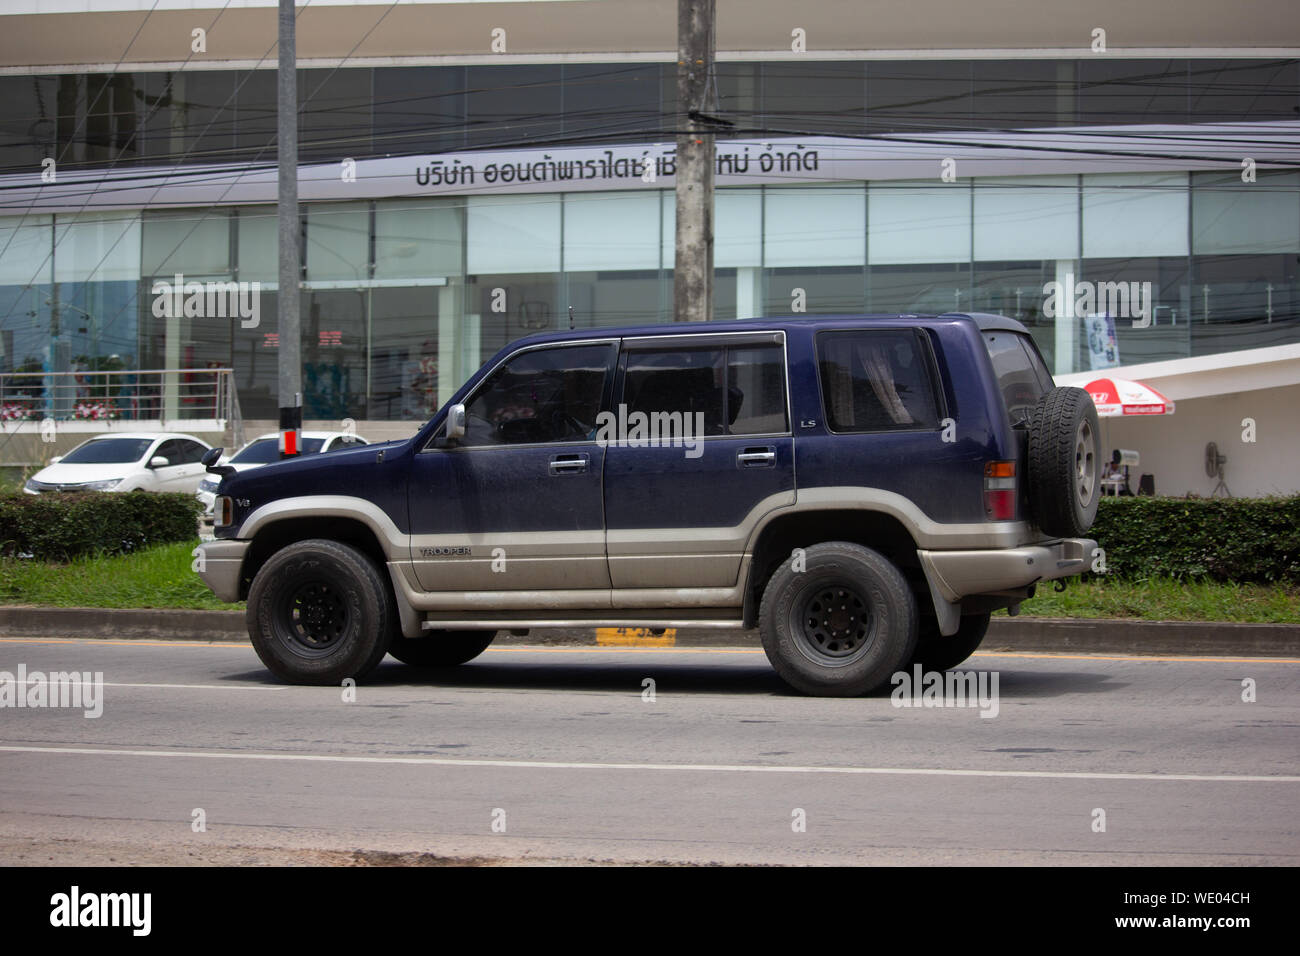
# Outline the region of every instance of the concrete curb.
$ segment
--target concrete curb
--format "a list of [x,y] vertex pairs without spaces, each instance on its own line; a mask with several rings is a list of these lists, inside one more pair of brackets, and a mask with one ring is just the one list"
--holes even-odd
[[[1233,656],[1300,657],[1300,625],[1280,624],[1199,623],[996,617],[982,646],[983,651],[1079,653],[1084,654],[1133,654],[1167,656]],[[71,637],[124,640],[184,640],[218,642],[246,642],[248,638],[243,611],[0,607],[0,637]],[[714,647],[760,646],[757,631],[686,629],[677,631],[671,643],[636,630],[623,631],[586,629],[536,630],[523,637],[502,632],[497,644]]]

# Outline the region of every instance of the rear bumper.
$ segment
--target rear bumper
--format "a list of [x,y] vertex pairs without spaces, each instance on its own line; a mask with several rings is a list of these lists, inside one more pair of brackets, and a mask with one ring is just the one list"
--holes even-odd
[[966,596],[995,593],[1025,587],[1036,582],[1053,580],[1078,574],[1088,569],[1097,543],[1090,539],[1061,539],[1040,544],[1000,550],[918,551],[918,556],[931,586],[946,600],[954,603]]
[[197,547],[201,554],[196,560],[199,576],[220,600],[228,602],[240,601],[240,581],[243,561],[251,542],[239,540],[217,540],[202,543]]

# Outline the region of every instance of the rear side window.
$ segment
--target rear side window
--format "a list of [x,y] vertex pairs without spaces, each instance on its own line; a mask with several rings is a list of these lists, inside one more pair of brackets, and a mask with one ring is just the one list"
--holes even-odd
[[919,332],[914,330],[857,330],[845,332],[822,333],[818,337],[818,356],[825,417],[833,432],[867,432],[897,430],[921,430],[937,428],[940,417],[929,350]]
[[705,435],[742,435],[787,433],[787,427],[783,349],[775,345],[636,351],[628,352],[622,399],[630,413],[641,412],[649,416],[660,414],[701,414]]
[[998,385],[1012,423],[1017,424],[1027,420],[1033,408],[1044,394],[1053,387],[1052,378],[1038,354],[1024,335],[1007,331],[984,331],[983,336],[991,358]]

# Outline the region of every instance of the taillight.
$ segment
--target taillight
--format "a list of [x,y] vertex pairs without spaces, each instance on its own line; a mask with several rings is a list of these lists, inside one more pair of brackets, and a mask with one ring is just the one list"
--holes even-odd
[[984,473],[984,499],[987,518],[991,520],[1012,520],[1016,517],[1017,503],[1016,463],[1012,461],[992,461],[986,463]]

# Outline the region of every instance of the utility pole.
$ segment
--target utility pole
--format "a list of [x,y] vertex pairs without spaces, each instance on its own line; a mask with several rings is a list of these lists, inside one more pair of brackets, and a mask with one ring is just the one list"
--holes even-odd
[[300,227],[297,180],[298,146],[296,72],[295,0],[279,0],[277,102],[278,199],[277,204],[279,260],[278,309],[278,378],[281,458],[300,454],[302,419],[300,317]]
[[715,147],[709,119],[713,111],[713,70],[715,55],[715,0],[678,0],[678,46],[676,184],[676,222],[674,287],[674,322],[709,321],[713,315],[713,228]]

